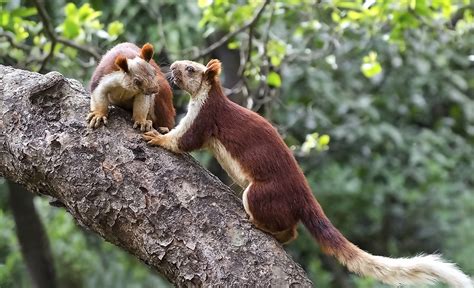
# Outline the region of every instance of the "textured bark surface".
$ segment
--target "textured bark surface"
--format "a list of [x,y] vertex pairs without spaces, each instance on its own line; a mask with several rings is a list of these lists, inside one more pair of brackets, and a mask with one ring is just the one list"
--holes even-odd
[[58,199],[80,224],[133,254],[164,275],[177,286],[260,287],[312,287],[302,268],[294,262],[274,239],[251,226],[248,221],[239,198],[188,155],[175,155],[159,148],[148,147],[141,139],[141,134],[132,129],[131,115],[119,109],[111,109],[108,126],[93,130],[86,128],[85,116],[89,108],[88,94],[78,81],[65,78],[56,72],[43,75],[0,65],[0,106],[2,117],[0,124],[0,174],[9,179],[24,185],[31,191]]

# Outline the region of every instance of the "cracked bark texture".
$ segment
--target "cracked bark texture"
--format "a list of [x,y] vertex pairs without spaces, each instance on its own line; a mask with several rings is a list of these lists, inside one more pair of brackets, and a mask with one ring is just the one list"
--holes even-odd
[[312,287],[311,283],[303,271],[274,239],[253,227],[248,221],[239,198],[188,155],[176,155],[162,149],[148,146],[141,139],[141,134],[132,128],[131,115],[120,109],[111,109],[108,126],[93,130],[87,129],[85,117],[89,109],[89,95],[78,81],[64,78],[61,74],[54,72],[43,75],[0,65],[0,107],[2,115],[0,122],[0,175],[22,185],[34,193],[51,196],[61,202],[78,223],[134,255],[165,276],[175,285],[181,287]]

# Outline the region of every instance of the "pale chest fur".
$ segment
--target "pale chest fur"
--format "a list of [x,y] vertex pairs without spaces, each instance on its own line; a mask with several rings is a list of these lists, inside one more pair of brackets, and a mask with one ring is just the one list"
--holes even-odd
[[124,108],[131,109],[133,106],[133,98],[137,95],[135,95],[128,90],[125,89],[119,86],[118,87],[114,87],[109,90],[107,94],[109,100],[111,104],[119,106]]
[[[231,178],[241,187],[246,187],[251,180],[245,174],[241,166],[230,154],[223,144],[216,138],[211,138],[205,144],[205,148],[209,149],[211,153],[215,156],[218,162]],[[184,118],[180,122],[178,126],[168,134],[175,139],[176,139],[184,135],[184,133],[189,130],[196,119],[201,109],[207,100],[208,90],[204,89],[204,91],[193,97],[188,106],[188,112]]]
[[242,187],[246,187],[251,180],[245,174],[243,169],[238,161],[234,159],[222,143],[216,138],[211,138],[208,142],[206,146],[214,155],[219,163],[222,167],[227,173],[238,185]]
[[124,88],[122,84],[124,81],[124,73],[120,71],[116,71],[103,77],[100,82],[94,93],[98,93],[100,94],[104,93],[107,97],[110,104],[122,107],[130,110],[133,106],[133,99],[138,92],[129,90]]

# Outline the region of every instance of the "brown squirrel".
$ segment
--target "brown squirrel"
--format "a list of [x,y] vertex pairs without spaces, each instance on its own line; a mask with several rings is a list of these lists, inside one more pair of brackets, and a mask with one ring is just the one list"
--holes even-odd
[[173,96],[171,88],[156,62],[152,59],[154,52],[153,46],[147,42],[141,49],[133,43],[122,43],[115,46],[104,55],[93,73],[90,84],[91,98],[91,111],[87,117],[89,127],[96,128],[102,123],[107,124],[108,106],[112,104],[133,111],[134,128],[138,128],[142,131],[149,131],[153,127],[162,131],[167,131],[173,127],[175,122],[175,110],[173,106]]
[[362,250],[345,238],[332,224],[313,195],[307,182],[292,153],[274,127],[261,116],[230,101],[223,93],[218,76],[222,67],[218,60],[211,60],[206,66],[190,61],[178,61],[171,64],[172,80],[177,86],[191,95],[187,114],[174,129],[164,136],[154,131],[145,133],[144,138],[149,144],[158,145],[177,153],[186,152],[205,147],[210,150],[228,173],[239,185],[246,188],[243,194],[243,205],[253,224],[262,230],[271,234],[283,244],[297,238],[296,225],[301,220],[326,253],[335,257],[351,271],[361,275],[373,277],[382,282],[393,285],[422,284],[431,284],[437,281],[443,281],[454,287],[472,288],[471,280],[453,264],[445,261],[438,255],[419,256],[412,258],[392,258],[372,255]]

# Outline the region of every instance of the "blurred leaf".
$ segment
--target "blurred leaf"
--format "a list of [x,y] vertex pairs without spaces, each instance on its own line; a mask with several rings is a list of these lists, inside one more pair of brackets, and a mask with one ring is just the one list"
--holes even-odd
[[363,60],[364,63],[361,66],[361,70],[365,77],[370,78],[371,78],[377,75],[382,72],[382,67],[378,61],[377,60],[377,54],[373,51],[369,53],[369,55],[364,57]]
[[204,8],[210,5],[211,5],[212,1],[213,0],[198,0],[198,4],[199,8]]
[[109,24],[107,30],[108,34],[112,36],[116,37],[120,35],[124,32],[124,24],[118,21],[114,21],[110,23]]
[[281,86],[281,79],[279,74],[273,71],[269,73],[267,77],[267,84],[269,85],[277,88]]
[[73,3],[69,3],[64,7],[65,14],[67,18],[77,16],[78,10],[77,11],[77,6]]
[[28,7],[30,8],[24,7],[20,7],[22,8],[18,8],[11,11],[11,16],[14,17],[26,18],[37,14],[37,9],[33,7]]
[[80,27],[78,23],[72,19],[66,19],[63,25],[64,29],[64,35],[66,38],[73,39],[79,35],[80,31]]
[[237,49],[240,47],[240,43],[237,41],[231,41],[233,42],[229,42],[227,45],[228,48],[232,50]]

